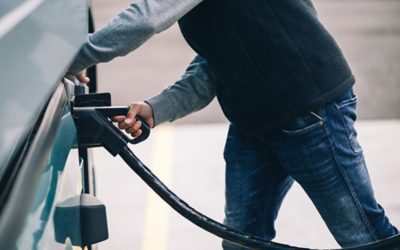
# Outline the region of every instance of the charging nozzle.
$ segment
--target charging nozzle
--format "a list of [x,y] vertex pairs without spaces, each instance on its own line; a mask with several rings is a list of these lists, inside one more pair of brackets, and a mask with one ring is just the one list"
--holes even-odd
[[86,95],[77,96],[74,101],[72,107],[72,113],[77,129],[78,141],[79,147],[87,148],[104,146],[113,156],[115,156],[120,153],[128,143],[135,144],[139,143],[147,139],[150,134],[150,127],[140,116],[135,117],[142,122],[142,132],[141,136],[134,138],[130,138],[115,126],[110,119],[114,116],[125,115],[129,112],[129,106],[102,106],[104,105],[108,105],[112,102],[106,99],[109,98],[109,94],[90,94]]

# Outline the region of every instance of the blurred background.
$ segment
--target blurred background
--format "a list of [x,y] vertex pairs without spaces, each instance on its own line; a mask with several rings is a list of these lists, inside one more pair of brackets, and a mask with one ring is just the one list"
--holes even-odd
[[[400,139],[400,0],[313,0],[321,20],[337,40],[349,62],[357,81],[355,89],[358,95],[358,114],[360,119],[358,123],[359,139],[363,146],[377,198],[386,210],[393,223],[400,226],[400,201],[398,193],[400,189],[400,157],[398,143]],[[205,109],[170,125],[157,127],[149,140],[132,148],[142,160],[181,196],[196,208],[219,221],[223,221],[224,197],[224,165],[222,154],[228,124],[215,100]],[[206,250],[221,249],[220,240],[198,229],[169,209],[118,159],[111,158],[104,150],[97,149],[94,153],[97,170],[98,196],[107,205],[110,239],[99,245],[99,249],[143,249],[160,250],[197,249]],[[156,94],[179,78],[195,54],[184,41],[176,25],[157,35],[137,50],[125,57],[116,59],[109,63],[99,65],[99,92],[112,92],[114,105],[122,105],[145,99]],[[304,247],[327,248],[337,246],[311,203],[296,184],[285,200],[277,222],[277,241]],[[129,4],[129,0],[92,0],[97,29]]]

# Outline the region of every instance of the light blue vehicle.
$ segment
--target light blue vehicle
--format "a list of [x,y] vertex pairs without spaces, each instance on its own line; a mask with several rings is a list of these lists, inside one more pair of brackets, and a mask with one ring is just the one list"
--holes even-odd
[[[0,115],[3,119],[0,123],[0,249],[67,249],[94,248],[94,244],[108,237],[104,207],[94,197],[94,170],[90,160],[90,151],[76,148],[76,128],[70,112],[70,102],[74,98],[76,89],[83,90],[64,78],[65,72],[84,41],[88,32],[89,4],[88,0],[0,0],[0,72],[1,78],[0,101]],[[97,215],[94,221],[91,212],[92,204],[100,207],[101,218]]]
[[[0,250],[22,250],[95,249],[97,243],[108,239],[107,220],[104,206],[95,197],[94,168],[91,161],[90,147],[102,146],[113,155],[120,155],[127,165],[173,208],[184,217],[203,229],[220,237],[254,249],[283,250],[305,249],[267,241],[232,229],[209,218],[195,210],[168,189],[129,149],[127,143],[138,143],[146,139],[150,132],[149,126],[142,127],[143,135],[131,140],[113,125],[109,118],[116,115],[126,114],[129,107],[111,107],[110,94],[81,95],[88,92],[87,88],[64,78],[64,74],[84,41],[90,24],[88,0],[2,0],[0,4],[0,74],[1,78],[0,97],[0,192]],[[386,240],[350,249],[357,250],[400,250],[400,236],[395,236]],[[95,69],[89,72],[93,93],[96,87]],[[79,136],[79,149],[76,147]]]

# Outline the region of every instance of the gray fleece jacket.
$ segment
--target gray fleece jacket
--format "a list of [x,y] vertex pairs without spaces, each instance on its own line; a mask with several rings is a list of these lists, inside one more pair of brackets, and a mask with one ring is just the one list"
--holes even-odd
[[[171,26],[192,9],[199,4],[203,0],[137,0],[94,33],[89,35],[87,41],[82,47],[76,58],[70,67],[69,72],[76,73],[96,64],[109,61],[116,57],[123,56],[136,49],[155,34],[163,31]],[[167,121],[173,121],[184,116],[201,109],[208,105],[216,95],[216,89],[215,85],[216,79],[209,67],[206,60],[200,56],[196,56],[187,69],[180,80],[165,89],[159,94],[145,101],[153,107],[155,123],[157,125]]]

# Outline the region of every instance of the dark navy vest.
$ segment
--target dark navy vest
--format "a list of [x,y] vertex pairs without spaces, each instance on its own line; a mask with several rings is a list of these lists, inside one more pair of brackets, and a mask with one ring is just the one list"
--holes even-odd
[[309,111],[314,111],[337,98],[354,84],[354,78],[339,48],[334,40],[321,24],[310,0],[206,0],[179,20],[179,24],[183,35],[192,48],[200,55],[206,59],[218,78],[217,91],[217,96],[224,113],[230,121],[249,134],[260,135],[289,122],[297,116]]

